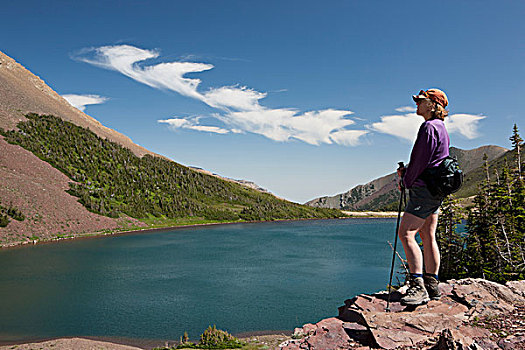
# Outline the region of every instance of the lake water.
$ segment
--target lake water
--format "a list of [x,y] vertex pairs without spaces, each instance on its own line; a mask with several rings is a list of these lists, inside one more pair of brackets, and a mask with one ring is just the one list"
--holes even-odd
[[[112,336],[146,339],[178,339],[185,330],[194,339],[210,324],[233,333],[267,330],[289,330],[306,323],[337,315],[337,308],[347,299],[361,293],[369,293],[387,288],[392,252],[387,242],[394,239],[395,219],[343,219],[265,223],[237,224],[179,229],[169,231],[105,237],[31,246],[0,251],[0,341],[67,336]],[[403,249],[398,242],[398,252]]]

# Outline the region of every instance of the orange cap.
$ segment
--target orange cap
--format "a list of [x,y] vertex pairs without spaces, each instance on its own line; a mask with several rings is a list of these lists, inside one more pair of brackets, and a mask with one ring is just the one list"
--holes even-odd
[[445,93],[441,90],[434,88],[425,91],[421,90],[418,95],[413,95],[413,99],[416,103],[419,100],[428,98],[444,107],[447,107],[448,103],[448,99]]

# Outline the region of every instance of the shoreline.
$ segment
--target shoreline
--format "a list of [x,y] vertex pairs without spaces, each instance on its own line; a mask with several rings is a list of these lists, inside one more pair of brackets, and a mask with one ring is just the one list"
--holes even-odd
[[[101,342],[108,345],[114,344],[116,349],[122,346],[129,346],[144,349],[151,349],[156,347],[171,346],[175,346],[180,341],[172,339],[167,340],[163,339],[135,338],[112,336],[82,336],[45,337],[39,337],[9,341],[0,340],[0,349],[4,349],[23,346],[23,345],[49,343],[56,342],[67,342],[69,346],[73,342],[90,342],[97,346]],[[252,331],[236,333],[232,333],[233,336],[247,343],[253,340],[257,340],[259,342],[271,339],[279,338],[279,342],[282,342],[280,338],[290,339],[294,331],[288,330],[264,330],[262,331]],[[51,345],[52,348],[61,349],[60,346]],[[200,339],[190,339],[190,341],[196,342]],[[47,350],[47,347],[42,348]]]
[[290,219],[268,220],[246,221],[236,221],[216,222],[192,224],[183,224],[175,226],[155,227],[147,227],[142,229],[120,230],[105,232],[98,232],[82,233],[66,237],[60,237],[43,240],[33,241],[23,241],[4,244],[0,245],[0,249],[10,249],[21,248],[30,245],[49,244],[75,240],[97,238],[108,236],[115,236],[131,234],[147,233],[167,231],[186,228],[205,227],[212,226],[238,224],[261,223],[287,222],[296,221],[325,220],[337,220],[346,219],[367,218],[371,219],[384,218],[392,218],[397,216],[397,212],[361,212],[341,211],[349,216],[333,218],[306,218]]
[[[389,212],[385,212],[363,211],[348,211],[342,210],[340,211],[351,217],[355,217],[374,218],[393,218],[397,217],[398,213],[393,211]],[[401,212],[401,217],[403,214],[403,212]]]

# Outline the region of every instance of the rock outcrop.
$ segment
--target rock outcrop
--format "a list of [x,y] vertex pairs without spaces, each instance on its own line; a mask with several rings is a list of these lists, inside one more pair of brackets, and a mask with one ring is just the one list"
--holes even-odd
[[388,294],[384,292],[368,295],[363,294],[345,301],[345,305],[340,307],[338,317],[324,319],[315,324],[307,324],[300,328],[295,328],[294,339],[281,344],[280,349],[292,350],[307,349],[313,350],[346,349],[369,349],[373,348],[392,349],[525,349],[525,281],[510,282],[505,285],[480,279],[468,279],[440,283],[440,289],[443,295],[440,300],[416,307],[405,307],[398,302],[406,286],[391,294],[390,312],[386,312]]

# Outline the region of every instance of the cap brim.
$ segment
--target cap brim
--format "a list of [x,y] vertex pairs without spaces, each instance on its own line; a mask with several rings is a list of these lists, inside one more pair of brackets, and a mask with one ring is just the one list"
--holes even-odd
[[429,98],[423,95],[413,95],[412,97],[414,101],[418,101],[424,99],[425,99]]

